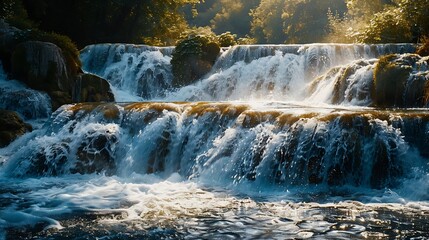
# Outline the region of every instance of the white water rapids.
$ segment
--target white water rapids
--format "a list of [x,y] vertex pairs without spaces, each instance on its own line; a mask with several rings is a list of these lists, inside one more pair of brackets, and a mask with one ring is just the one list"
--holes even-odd
[[429,236],[429,149],[429,115],[426,108],[373,108],[372,88],[377,58],[386,54],[398,54],[398,61],[410,61],[410,76],[407,80],[405,100],[417,79],[428,80],[427,58],[408,56],[416,47],[410,44],[363,45],[333,45],[329,44],[240,46],[223,49],[211,72],[193,84],[173,89],[170,60],[174,49],[120,44],[100,44],[86,47],[81,53],[84,70],[106,78],[112,86],[118,103],[89,103],[66,105],[54,112],[43,126],[23,136],[0,151],[0,237],[11,239],[232,239],[335,239],[416,238]]

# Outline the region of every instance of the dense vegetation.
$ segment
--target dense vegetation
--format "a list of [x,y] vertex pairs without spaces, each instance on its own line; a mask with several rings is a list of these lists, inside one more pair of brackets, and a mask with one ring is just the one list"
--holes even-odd
[[229,31],[236,37],[244,40],[238,43],[299,43],[322,42],[371,43],[394,42],[417,42],[429,35],[429,0],[263,0],[99,0],[2,0],[0,4],[0,17],[20,28],[38,28],[47,32],[54,32],[69,36],[80,48],[89,44],[105,42],[117,42],[140,43],[155,45],[174,45],[183,33],[191,30],[203,30],[202,34],[208,31],[219,35]]

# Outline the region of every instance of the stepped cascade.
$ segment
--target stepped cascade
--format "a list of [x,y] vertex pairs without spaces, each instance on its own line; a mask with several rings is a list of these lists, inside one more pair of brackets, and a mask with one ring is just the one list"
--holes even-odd
[[30,133],[25,134],[7,147],[0,149],[0,183],[8,187],[0,194],[5,200],[4,209],[0,211],[0,231],[27,226],[37,236],[57,236],[53,229],[71,236],[79,231],[105,237],[107,232],[120,239],[125,231],[137,238],[288,238],[326,238],[417,237],[429,232],[429,111],[429,58],[415,55],[416,44],[353,45],[349,44],[269,45],[246,45],[223,48],[210,72],[192,84],[174,87],[171,61],[174,47],[154,47],[125,44],[101,44],[88,46],[81,51],[83,71],[108,79],[116,99],[115,103],[83,103],[64,105],[51,114],[47,95],[14,83],[1,72],[0,76],[7,84],[0,86],[0,93],[24,96],[27,102],[19,101],[20,106],[32,104],[30,113],[25,107],[18,107],[25,119],[46,118],[46,122]]

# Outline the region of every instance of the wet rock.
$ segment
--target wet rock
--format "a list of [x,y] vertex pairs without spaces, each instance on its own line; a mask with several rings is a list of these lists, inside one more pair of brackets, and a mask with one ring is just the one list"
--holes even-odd
[[26,120],[30,119],[45,118],[49,117],[51,113],[51,106],[50,99],[47,94],[42,92],[29,89],[9,89],[0,87],[0,109],[10,110],[18,113]]
[[115,101],[114,96],[111,90],[109,83],[104,79],[95,75],[91,74],[79,74],[74,86],[73,93],[73,102],[111,102]]
[[209,72],[214,64],[220,51],[219,43],[207,36],[196,36],[182,41],[176,46],[171,63],[174,77],[173,82],[173,86],[179,87],[180,86],[184,86],[194,82]]
[[67,165],[68,157],[70,153],[70,149],[69,145],[65,142],[56,143],[40,150],[33,156],[29,159],[31,166],[27,170],[25,175],[36,176],[57,176],[67,172],[66,165]]
[[106,80],[93,75],[83,74],[78,52],[71,40],[64,36],[56,34],[43,32],[38,30],[20,30],[10,26],[2,20],[0,23],[0,58],[5,70],[10,77],[24,83],[29,87],[33,89],[42,91],[47,93],[51,99],[52,103],[52,110],[56,110],[60,106],[74,102],[115,101],[109,85]]
[[99,173],[105,171],[106,174],[111,175],[113,174],[116,167],[115,160],[115,149],[118,142],[118,137],[111,132],[107,131],[103,133],[89,132],[84,136],[84,140],[77,150],[77,160],[75,168],[71,170],[73,174],[74,173],[86,174],[89,173]]
[[427,65],[428,59],[414,54],[398,55],[393,54],[381,57],[375,67],[374,72],[374,87],[372,93],[372,97],[374,106],[381,107],[422,107],[427,106],[429,98],[429,86],[428,81],[429,75]]
[[0,147],[4,147],[8,145],[17,138],[27,132],[32,131],[32,126],[24,122],[16,112],[5,110],[0,110]]
[[46,42],[34,41],[28,41],[18,45],[15,49],[12,55],[12,73],[15,78],[27,84],[31,88],[48,92],[61,90],[62,91],[66,91],[72,87],[73,83],[70,79],[66,63],[61,49],[54,44]]
[[10,26],[9,24],[2,19],[0,19],[0,59],[4,68],[8,70],[11,66],[10,60],[12,52],[15,46],[17,37],[23,33],[23,31],[15,27]]
[[12,65],[12,76],[34,89],[43,91],[48,93],[52,100],[52,107],[55,109],[64,104],[71,103],[71,89],[74,84],[74,80],[69,69],[68,68],[64,57],[60,48],[54,44],[46,42],[34,41],[28,41],[18,45],[13,52],[11,59]]

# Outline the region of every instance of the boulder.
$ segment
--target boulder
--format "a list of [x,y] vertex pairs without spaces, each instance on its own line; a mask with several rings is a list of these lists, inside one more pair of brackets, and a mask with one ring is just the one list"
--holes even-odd
[[42,91],[47,93],[51,99],[52,103],[52,111],[65,104],[69,104],[75,102],[86,102],[115,101],[110,86],[106,80],[94,75],[84,74],[81,69],[81,64],[79,58],[79,54],[75,46],[70,39],[64,36],[53,33],[47,33],[36,29],[28,30],[20,30],[10,26],[5,22],[0,20],[0,59],[8,76],[26,84],[30,88]]
[[73,72],[68,67],[65,59],[60,48],[54,44],[48,42],[32,41],[27,41],[17,45],[11,56],[11,66],[12,76],[16,79],[24,83],[31,88],[34,89],[46,92],[51,97],[53,110],[64,104],[72,103],[71,90],[74,85],[74,79]]
[[73,90],[73,102],[111,102],[115,101],[114,96],[109,85],[108,81],[98,76],[91,74],[81,74],[76,77],[75,84]]
[[19,36],[23,34],[23,31],[15,27],[10,26],[9,24],[2,19],[0,19],[0,59],[4,68],[7,70],[11,69],[11,65],[10,60],[12,52],[16,44],[17,38]]
[[27,132],[32,131],[32,127],[28,124],[23,121],[17,113],[12,111],[6,110],[0,110],[0,147],[4,147],[8,145],[17,138]]
[[393,54],[380,57],[375,66],[374,73],[372,94],[373,106],[378,107],[424,107],[428,106],[429,100],[429,78],[427,65],[429,61],[428,57],[423,58],[415,54],[407,54],[401,55]]
[[209,36],[197,36],[180,41],[175,48],[171,62],[172,66],[172,70],[174,77],[173,82],[173,86],[178,87],[191,84],[209,72],[214,64],[220,51],[219,43],[214,39]]
[[116,169],[115,158],[115,150],[119,140],[117,136],[111,132],[107,131],[103,133],[89,132],[85,135],[83,140],[77,151],[77,161],[75,167],[70,171],[73,173],[87,174],[104,172],[108,175],[112,175]]
[[28,41],[17,45],[12,55],[12,75],[17,79],[34,89],[48,92],[55,91],[66,91],[70,89],[73,84],[61,49],[54,44],[46,42],[34,41]]

